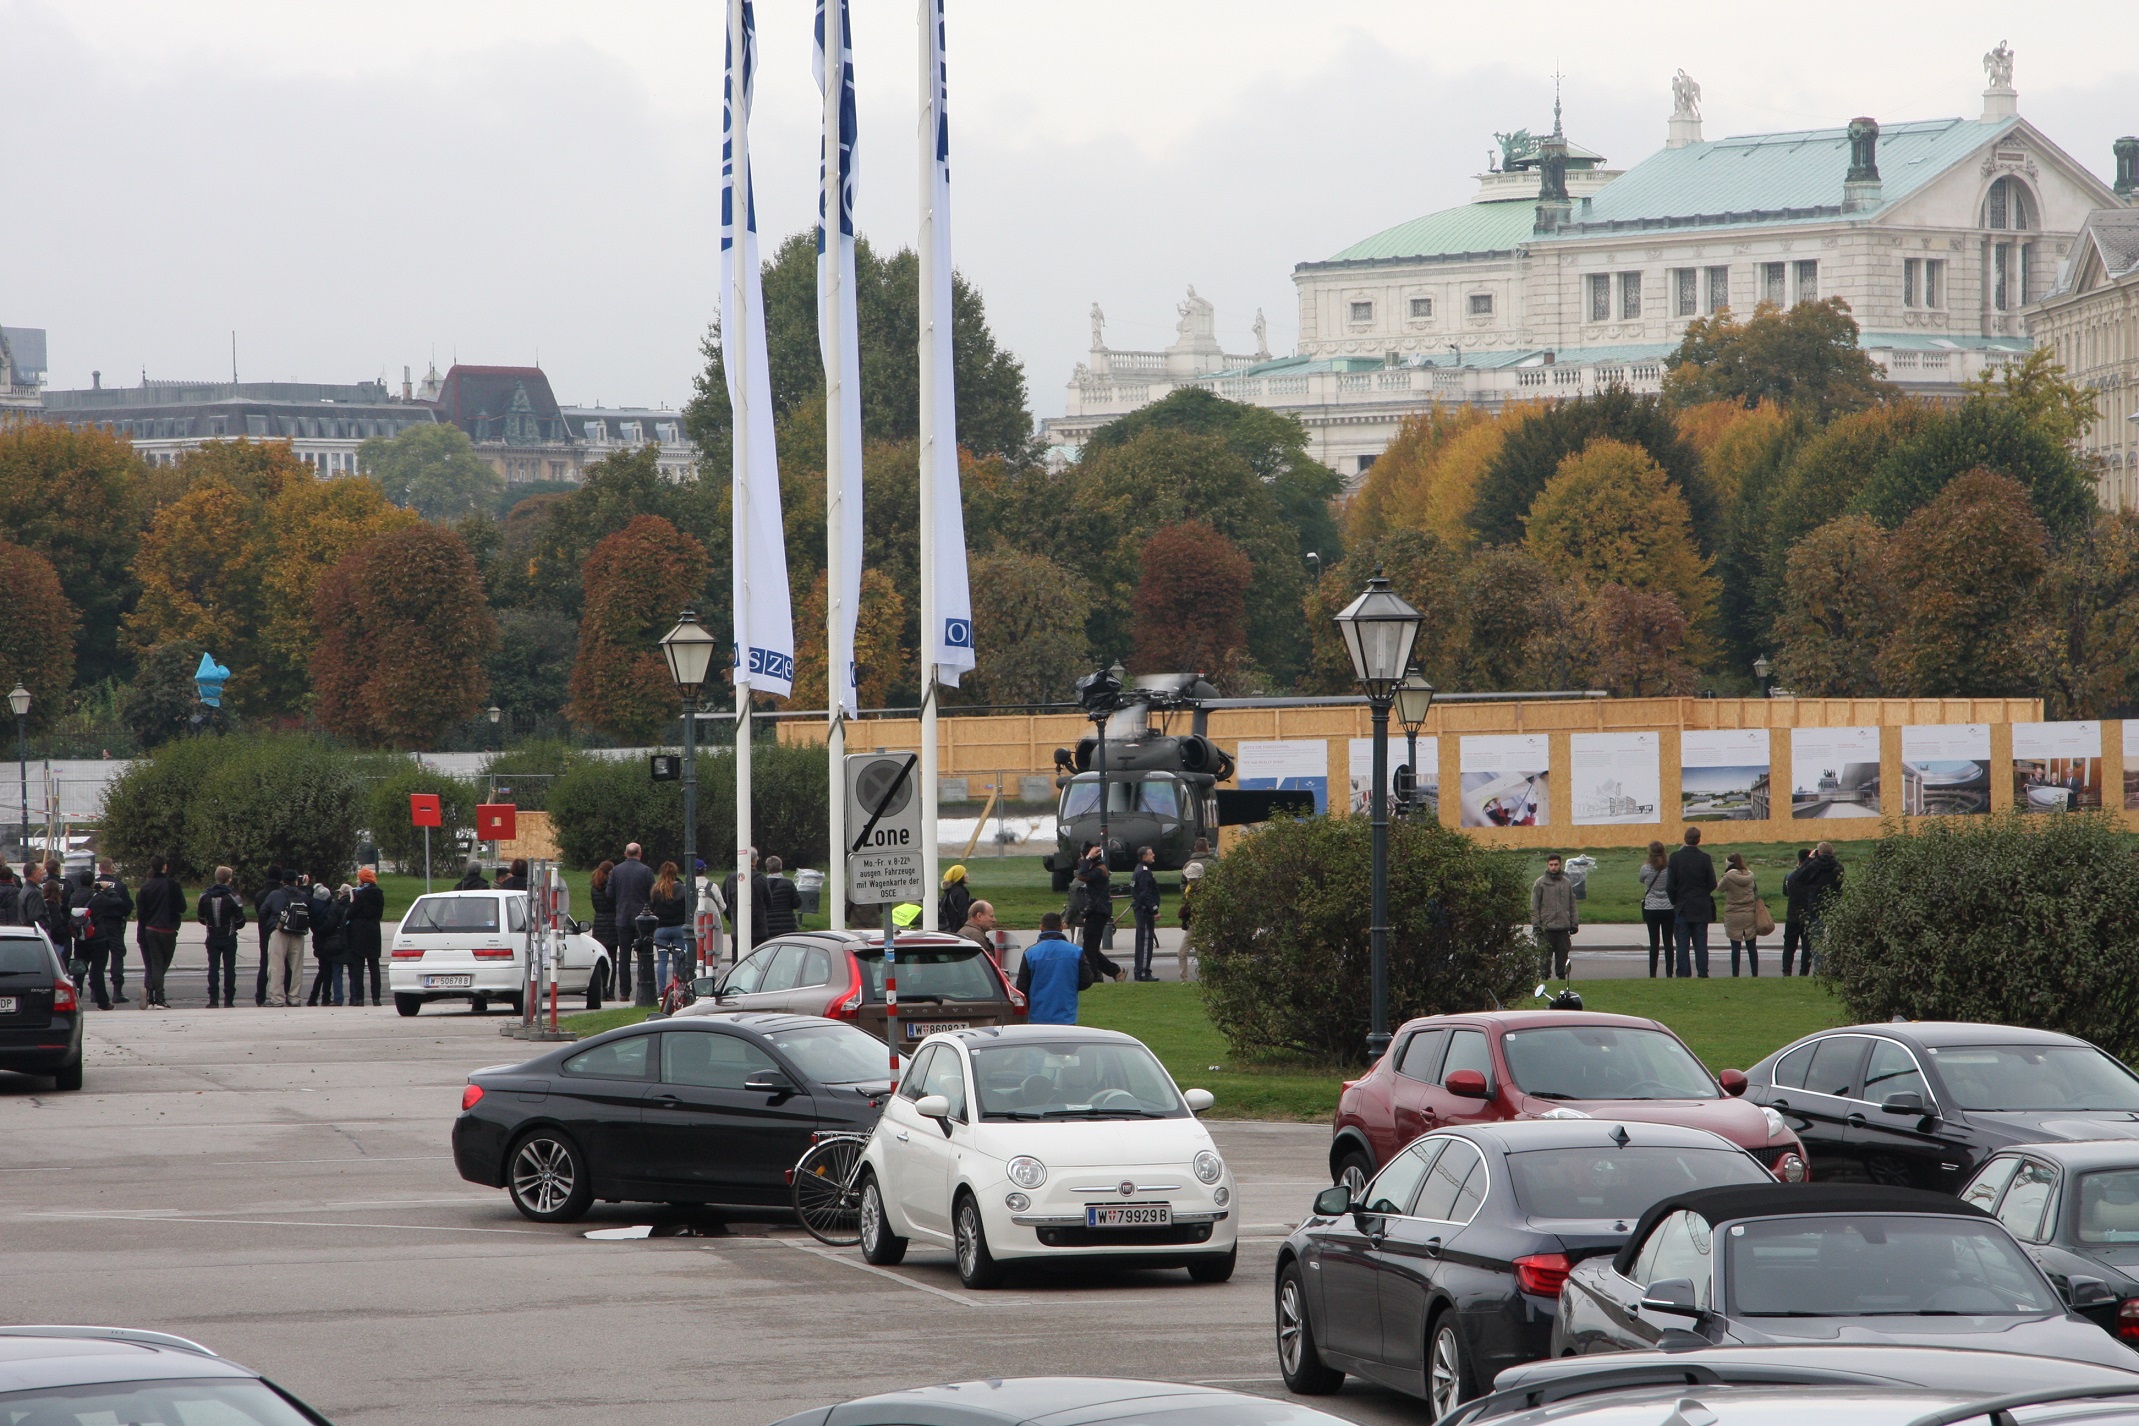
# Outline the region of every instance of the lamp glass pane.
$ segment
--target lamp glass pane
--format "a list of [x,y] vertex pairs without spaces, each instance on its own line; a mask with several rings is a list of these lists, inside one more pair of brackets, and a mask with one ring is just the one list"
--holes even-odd
[[17,717],[26,715],[31,703],[31,695],[26,688],[19,684],[11,691],[8,697],[12,710]]
[[673,680],[681,687],[694,687],[704,683],[710,668],[716,642],[704,627],[694,621],[680,622],[660,643]]

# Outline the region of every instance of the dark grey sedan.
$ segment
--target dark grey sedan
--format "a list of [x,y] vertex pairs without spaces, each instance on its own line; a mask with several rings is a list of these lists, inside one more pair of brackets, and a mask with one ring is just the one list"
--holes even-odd
[[1997,1216],[2077,1310],[2124,1342],[2139,1348],[2139,1141],[2109,1140],[2097,1142],[2037,1144],[2001,1151],[1990,1158],[1962,1192],[1963,1200]]

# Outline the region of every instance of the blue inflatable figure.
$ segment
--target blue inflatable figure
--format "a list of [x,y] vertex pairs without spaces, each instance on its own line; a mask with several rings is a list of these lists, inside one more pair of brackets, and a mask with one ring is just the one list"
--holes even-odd
[[196,686],[201,702],[211,709],[219,709],[224,685],[232,670],[217,663],[211,655],[204,652],[195,673]]

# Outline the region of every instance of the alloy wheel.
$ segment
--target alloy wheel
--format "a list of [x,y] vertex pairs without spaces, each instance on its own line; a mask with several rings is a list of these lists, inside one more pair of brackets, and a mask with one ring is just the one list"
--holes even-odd
[[1346,1189],[1355,1203],[1363,1201],[1368,1180],[1366,1173],[1355,1160],[1346,1164],[1338,1180]]
[[1277,1317],[1278,1346],[1282,1366],[1287,1373],[1298,1373],[1304,1332],[1304,1320],[1297,1283],[1289,1278],[1280,1287]]
[[574,1191],[576,1184],[570,1151],[555,1139],[535,1138],[524,1144],[515,1158],[513,1174],[514,1194],[538,1213],[554,1213],[561,1210]]
[[1452,1324],[1444,1323],[1436,1332],[1433,1340],[1429,1370],[1429,1404],[1436,1418],[1454,1410],[1460,1403],[1462,1371],[1461,1350]]
[[882,1229],[881,1207],[875,1182],[870,1178],[862,1189],[858,1224],[861,1244],[865,1255],[877,1252]]
[[977,1207],[969,1198],[961,1202],[958,1212],[954,1237],[956,1256],[961,1274],[970,1278],[975,1270],[979,1232]]

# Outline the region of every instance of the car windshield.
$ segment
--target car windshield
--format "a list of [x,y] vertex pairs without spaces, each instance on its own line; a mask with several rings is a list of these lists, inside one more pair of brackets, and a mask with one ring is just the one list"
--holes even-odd
[[1705,1069],[1675,1037],[1663,1031],[1613,1026],[1575,1025],[1512,1031],[1504,1035],[1503,1048],[1514,1083],[1527,1094],[1544,1099],[1593,1100],[1714,1099],[1720,1093]]
[[2079,1178],[2079,1212],[2078,1235],[2081,1242],[2094,1244],[2139,1244],[2139,1168],[2084,1173]]
[[1527,1216],[1534,1219],[1635,1220],[1654,1203],[1676,1194],[1704,1187],[1772,1182],[1772,1176],[1743,1152],[1723,1148],[1707,1149],[1632,1144],[1626,1147],[1568,1148],[1509,1153],[1507,1162],[1517,1202]]
[[[999,987],[989,958],[975,945],[957,947],[897,948],[897,987],[901,1005],[911,1002],[991,1001],[1006,998]],[[884,999],[884,961],[880,950],[870,949],[858,953],[868,1000],[881,1003]]]
[[494,933],[499,929],[497,897],[490,895],[461,895],[457,896],[429,896],[418,899],[402,923],[400,930],[404,934]]
[[888,1080],[890,1076],[888,1052],[883,1040],[847,1023],[810,1026],[768,1034],[765,1039],[808,1077],[819,1082],[833,1084]]
[[2139,1078],[2103,1052],[2086,1045],[1941,1046],[1930,1051],[1942,1082],[1960,1109],[1979,1111],[2139,1111]]
[[[1175,817],[1180,816],[1180,787],[1171,777],[1156,776],[1130,781],[1113,780],[1108,783],[1108,809],[1110,813],[1142,812],[1158,816]],[[1064,793],[1059,815],[1064,821],[1099,812],[1099,777],[1095,772],[1075,776]]]
[[1188,1113],[1165,1070],[1142,1044],[1102,1043],[1024,1043],[978,1047],[972,1053],[983,1119],[1183,1117]]
[[254,1426],[312,1426],[312,1419],[261,1381],[243,1378],[208,1378],[66,1386],[0,1393],[0,1426],[112,1426]]
[[1727,1236],[1726,1273],[1730,1313],[1748,1317],[1839,1317],[1909,1315],[1978,1316],[2039,1314],[2061,1310],[2049,1284],[2008,1234],[1994,1222],[1932,1216],[1836,1215],[1761,1220],[1731,1225]]

